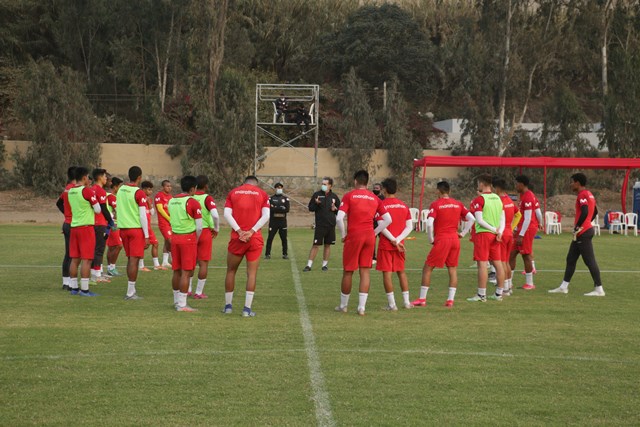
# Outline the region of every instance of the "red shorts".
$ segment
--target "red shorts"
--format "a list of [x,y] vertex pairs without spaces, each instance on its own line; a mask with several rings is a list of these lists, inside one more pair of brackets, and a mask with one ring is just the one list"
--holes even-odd
[[511,234],[507,235],[503,234],[502,239],[500,243],[501,249],[501,260],[504,262],[508,262],[510,258],[510,255],[513,250],[515,242],[514,236]]
[[445,238],[442,238],[435,240],[434,244],[429,253],[425,262],[428,266],[432,267],[441,268],[445,266],[450,267],[457,267],[458,265],[460,250],[460,241],[458,237]]
[[113,247],[122,246],[122,241],[120,231],[121,230],[117,229],[111,231],[107,240],[106,245],[108,247]]
[[359,268],[371,268],[376,240],[375,235],[372,233],[365,236],[353,236],[352,234],[348,234],[343,248],[343,269],[346,271],[355,271]]
[[172,270],[183,270],[190,271],[194,270],[196,265],[197,251],[196,233],[182,234],[174,234],[171,247],[172,263]]
[[159,220],[158,223],[158,227],[162,235],[165,240],[171,240],[172,235],[173,235],[170,224],[167,223]]
[[496,239],[496,235],[490,232],[483,232],[481,233],[477,233],[474,238],[474,260],[482,262],[490,261],[502,261],[501,254],[501,248],[500,243]]
[[158,244],[158,240],[151,226],[149,226],[149,240],[151,245],[156,245]]
[[144,257],[145,245],[145,239],[142,228],[131,228],[129,229],[120,229],[124,250],[127,257],[133,257],[140,258]]
[[94,258],[95,244],[95,234],[94,225],[88,226],[72,227],[70,231],[70,235],[69,256],[72,258],[79,258],[85,260],[91,260]]
[[197,261],[210,261],[212,256],[212,236],[211,229],[207,228],[203,228],[202,232],[199,239],[197,243]]
[[247,261],[251,262],[259,259],[261,255],[264,242],[261,233],[255,233],[248,242],[243,242],[238,238],[232,238],[228,245],[228,252],[232,253],[233,255],[246,257]]
[[378,248],[377,255],[377,259],[376,270],[384,272],[400,272],[405,270],[406,252],[400,252],[395,249],[391,250],[387,250]]
[[514,236],[514,249],[519,253],[523,255],[533,254],[533,242],[535,237],[537,233],[537,229],[534,227],[529,227],[524,236],[523,237],[522,244],[520,245],[515,244],[515,238],[518,236]]

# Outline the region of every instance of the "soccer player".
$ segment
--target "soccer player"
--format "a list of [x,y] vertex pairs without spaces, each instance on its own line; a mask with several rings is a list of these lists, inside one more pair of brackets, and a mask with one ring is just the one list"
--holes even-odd
[[[370,283],[370,274],[376,237],[379,233],[392,223],[392,218],[380,199],[367,189],[369,174],[364,170],[359,170],[354,175],[354,189],[344,196],[336,219],[336,223],[341,233],[343,245],[343,274],[341,286],[341,294],[340,305],[334,310],[346,313],[352,286],[353,272],[358,270],[360,275],[359,298],[357,312],[360,316],[364,316]],[[375,231],[373,227],[373,220],[377,213],[380,217]],[[348,226],[345,232],[344,219],[346,215],[348,219]]]
[[146,212],[147,206],[147,195],[138,187],[142,180],[142,171],[140,167],[134,165],[128,170],[129,182],[121,186],[118,192],[118,214],[119,226],[124,249],[128,259],[127,267],[128,285],[125,300],[136,300],[143,299],[136,293],[136,282],[138,274],[138,269],[139,259],[144,257],[144,251],[149,245],[149,225]]
[[168,204],[168,212],[171,220],[172,234],[172,246],[173,270],[172,283],[175,311],[184,312],[193,312],[198,311],[187,305],[187,295],[189,283],[189,279],[193,273],[196,263],[198,242],[203,228],[203,223],[200,203],[193,196],[196,190],[197,180],[192,176],[186,176],[181,179],[181,188],[183,192],[170,200]]
[[258,187],[258,179],[254,176],[246,176],[244,184],[230,191],[225,202],[224,213],[225,219],[232,228],[227,257],[227,268],[225,280],[225,306],[222,313],[228,314],[232,313],[232,303],[237,270],[242,260],[246,257],[247,271],[245,305],[242,312],[242,317],[254,317],[255,313],[251,308],[256,285],[257,273],[263,246],[263,238],[260,230],[269,220],[270,212],[269,195]]
[[503,296],[510,296],[512,293],[512,270],[509,262],[510,256],[514,246],[513,231],[511,225],[513,223],[515,215],[520,211],[506,191],[506,180],[499,178],[493,179],[493,187],[503,203],[503,208],[505,215],[505,226],[501,241],[501,259],[503,267],[505,271],[505,279],[504,283]]
[[101,212],[95,215],[95,223],[94,227],[95,233],[95,252],[92,264],[91,275],[92,284],[102,283],[106,283],[110,282],[109,278],[101,275],[102,269],[102,264],[106,243],[107,237],[110,233],[111,228],[115,225],[107,206],[107,194],[104,188],[107,181],[107,173],[105,169],[95,168],[92,173],[94,184],[92,188],[99,203],[101,208]]
[[269,232],[266,245],[265,254],[265,259],[270,259],[272,243],[277,232],[279,234],[282,245],[282,255],[283,259],[288,259],[287,226],[287,214],[290,209],[290,203],[289,198],[284,195],[283,190],[283,184],[279,182],[274,185],[276,193],[270,197],[270,205],[271,209],[269,225]]
[[478,288],[477,295],[466,300],[470,302],[486,302],[486,288],[488,279],[487,270],[487,265],[490,261],[496,270],[497,284],[495,294],[488,297],[492,300],[501,301],[504,283],[504,270],[502,264],[500,243],[505,226],[505,216],[502,202],[499,196],[491,191],[492,179],[490,175],[482,175],[477,178],[479,195],[471,202],[471,210],[475,218],[474,259],[477,263],[478,275]]
[[551,293],[558,293],[567,294],[570,282],[575,271],[577,259],[581,256],[584,262],[587,266],[594,282],[594,290],[583,295],[588,296],[596,296],[601,297],[606,296],[601,283],[600,271],[595,256],[593,248],[592,240],[594,233],[592,222],[598,212],[596,205],[596,201],[592,193],[585,188],[587,181],[586,176],[582,173],[577,173],[571,176],[571,181],[570,186],[572,191],[577,194],[575,208],[576,210],[574,222],[574,238],[570,245],[566,260],[566,266],[563,281],[559,287],[548,291]]
[[394,272],[397,274],[402,292],[403,304],[406,309],[410,309],[414,306],[410,303],[408,279],[405,270],[405,253],[404,240],[412,231],[412,225],[411,214],[407,205],[396,197],[397,189],[397,181],[392,178],[387,178],[380,184],[384,198],[381,198],[383,204],[392,218],[391,224],[382,231],[378,248],[376,270],[382,272],[385,291],[389,303],[384,309],[388,311],[397,311],[392,278]]
[[[430,205],[427,222],[427,231],[429,242],[433,245],[424,264],[422,274],[422,283],[419,298],[412,302],[414,306],[425,306],[428,292],[430,288],[432,272],[437,268],[442,268],[446,265],[449,276],[449,287],[447,299],[445,303],[445,307],[453,307],[458,283],[457,272],[460,250],[460,241],[470,230],[475,220],[474,216],[466,209],[462,202],[450,197],[450,184],[445,181],[439,181],[436,186],[440,197]],[[458,232],[460,221],[465,221],[463,230]]]
[[71,259],[69,252],[71,221],[71,209],[68,202],[68,191],[76,185],[75,174],[76,166],[70,166],[67,171],[67,184],[56,203],[56,205],[60,211],[64,216],[64,221],[62,227],[62,231],[65,241],[65,254],[62,263],[62,289],[69,291],[70,289],[70,275],[69,270]]
[[[153,183],[149,181],[143,181],[140,188],[144,191],[147,197],[147,203],[146,212],[149,229],[149,239],[151,247],[152,257],[154,266],[154,270],[166,270],[167,268],[160,265],[158,257],[158,250],[159,242],[151,226],[151,218],[155,213],[155,209],[153,208],[152,201]],[[144,266],[144,258],[141,258],[138,267],[139,271],[149,272],[152,271]]]
[[[94,230],[95,214],[101,213],[101,208],[93,190],[89,186],[89,170],[84,167],[76,167],[75,172],[76,185],[68,190],[68,201],[71,210],[70,239],[69,253],[71,258],[70,271],[70,285],[72,295],[93,297],[98,295],[89,291],[89,284],[92,261],[94,257],[96,235]],[[78,290],[78,270],[79,266],[81,279],[80,290]]]
[[307,263],[302,272],[307,272],[311,271],[312,265],[321,245],[324,245],[323,254],[322,271],[328,271],[328,264],[330,255],[331,245],[335,244],[336,239],[335,235],[336,219],[337,212],[340,207],[340,200],[338,196],[332,192],[333,179],[325,176],[322,180],[321,190],[314,193],[309,201],[308,210],[315,213],[315,223],[314,238]]
[[[199,268],[197,285],[194,299],[205,299],[209,297],[204,292],[204,288],[208,274],[208,265],[212,255],[212,240],[217,237],[219,230],[219,217],[216,206],[215,201],[212,196],[208,194],[209,190],[208,184],[209,182],[208,177],[204,175],[199,175],[196,179],[197,187],[193,197],[200,203],[202,215],[202,231],[199,237],[197,245],[197,263]],[[191,279],[190,277],[189,288],[188,292],[191,292]]]
[[[116,267],[117,260],[122,248],[122,240],[120,234],[120,230],[116,227],[112,228],[106,243],[107,247],[107,274],[113,277],[122,275],[121,274]],[[111,214],[115,224],[117,225],[116,215],[117,203],[117,197],[116,195],[123,182],[120,178],[114,176],[111,180],[111,192],[107,192],[107,207]]]
[[170,217],[167,211],[168,202],[172,197],[171,190],[172,192],[172,183],[168,180],[163,180],[161,184],[161,191],[156,194],[155,199],[155,205],[157,213],[158,222],[158,226],[164,239],[162,267],[171,268],[171,264],[169,262],[169,258],[171,251],[171,234]]
[[522,255],[525,268],[525,284],[521,288],[525,290],[532,290],[536,288],[533,282],[533,242],[541,221],[541,213],[539,207],[539,203],[533,192],[528,189],[529,183],[529,178],[523,174],[516,177],[516,190],[520,196],[520,201],[519,210],[522,216],[515,230],[515,245],[510,257],[510,265],[512,272],[511,280],[516,264],[516,259],[518,254]]

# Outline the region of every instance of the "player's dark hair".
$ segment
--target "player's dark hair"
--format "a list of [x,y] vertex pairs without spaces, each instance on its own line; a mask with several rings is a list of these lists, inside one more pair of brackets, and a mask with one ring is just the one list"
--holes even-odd
[[446,181],[441,181],[437,183],[436,187],[438,191],[442,194],[449,194],[450,190],[450,184]]
[[323,177],[322,181],[323,180],[324,181],[326,180],[329,184],[329,185],[333,186],[333,179],[330,177]]
[[144,181],[140,184],[140,188],[142,189],[153,188],[153,183],[150,181]]
[[105,175],[106,175],[107,172],[106,169],[97,168],[92,171],[92,177],[94,181],[98,179],[98,177]]
[[524,185],[528,187],[530,182],[528,177],[525,175],[518,175],[517,177],[516,175],[515,181]]
[[381,186],[389,194],[396,194],[397,190],[397,181],[393,178],[386,178],[386,179],[382,181]]
[[117,177],[112,177],[111,182],[111,188],[114,188],[122,184],[123,182],[123,180]]
[[162,187],[166,185],[167,184],[171,184],[170,180],[163,180],[161,183],[161,185]]
[[75,172],[77,168],[76,166],[72,166],[67,169],[67,177],[69,182],[73,180],[75,180]]
[[360,185],[367,185],[369,180],[369,175],[367,171],[365,170],[358,170],[354,175],[354,180]]
[[586,186],[587,180],[587,176],[582,173],[577,173],[573,175],[572,174],[571,178],[574,182],[578,182],[582,187]]
[[142,171],[140,167],[136,166],[131,166],[128,172],[128,176],[131,182],[135,182],[142,175]]
[[495,178],[494,177],[492,185],[493,183],[494,188],[498,188],[502,190],[506,190],[506,182],[504,179],[500,178]]
[[478,175],[477,180],[478,182],[483,184],[486,185],[491,186],[492,184],[492,179],[491,175],[487,174],[483,174],[479,176]]
[[89,175],[89,171],[86,167],[78,166],[75,170],[75,175],[74,177],[77,182],[81,181],[84,177]]
[[202,190],[208,185],[209,181],[208,177],[205,175],[200,175],[196,177],[197,187],[198,190]]
[[197,187],[197,178],[193,176],[184,176],[181,180],[180,182],[181,188],[183,192],[187,193],[192,189]]
[[258,184],[258,180],[256,176],[250,175],[246,177],[244,181],[244,184],[249,184],[256,185]]

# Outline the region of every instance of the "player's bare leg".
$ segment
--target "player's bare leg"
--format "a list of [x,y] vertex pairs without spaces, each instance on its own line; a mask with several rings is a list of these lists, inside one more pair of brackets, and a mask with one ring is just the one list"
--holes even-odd
[[404,270],[397,273],[402,294],[404,307],[407,309],[413,308],[413,303],[412,305],[410,301],[409,290],[409,285],[408,278]]
[[421,282],[421,286],[419,294],[419,298],[413,301],[412,304],[413,306],[424,307],[426,304],[426,300],[430,286],[432,272],[436,268],[425,263],[423,266]]
[[522,288],[526,290],[530,290],[535,289],[535,285],[533,283],[533,258],[532,254],[523,254],[522,257],[524,262],[525,274],[525,284]]
[[260,261],[260,258],[253,261],[246,261],[247,271],[246,293],[245,300],[245,304],[243,310],[243,317],[251,317],[255,316],[255,312],[253,312],[251,308],[257,280],[257,274]]
[[78,281],[78,271],[80,263],[80,258],[71,258],[69,267],[70,283],[69,281],[70,290],[74,295],[79,292]]
[[331,246],[330,244],[326,244],[324,245],[323,254],[323,267],[327,266],[329,259],[331,250]]
[[132,282],[137,282],[139,260],[142,258],[136,257],[130,257],[128,258],[127,269],[127,276],[129,281]]
[[[91,293],[89,290],[89,283],[92,266],[92,259],[82,259],[79,266],[80,268],[80,277],[81,275],[80,293],[77,295],[92,296],[96,296],[96,294]],[[71,277],[77,277],[76,275]]]
[[496,277],[497,281],[495,293],[495,297],[490,297],[490,299],[494,299],[501,300],[504,288],[505,272],[502,261],[490,261],[494,267],[496,271]]
[[364,315],[370,286],[370,267],[360,267],[359,270],[360,277],[359,292],[359,301],[357,311],[360,316]]
[[482,302],[486,301],[486,289],[488,277],[488,272],[487,261],[485,260],[483,261],[477,261],[477,274],[478,286],[477,295],[473,297],[467,299],[467,301],[472,302]]
[[393,272],[384,271],[382,272],[383,278],[383,283],[385,291],[388,301],[388,305],[383,309],[389,311],[397,311],[397,307],[396,305],[393,284]]
[[507,261],[503,261],[502,263],[504,271],[505,277],[503,293],[503,295],[509,296],[510,295],[512,283],[511,284],[512,271],[510,263]]
[[[204,288],[208,275],[208,267],[209,261],[199,260],[197,261],[199,270],[198,273],[198,279],[195,293],[193,298],[200,299],[206,299],[207,295],[204,292]],[[191,277],[189,283],[189,288],[191,288]],[[195,273],[192,271],[192,275]],[[188,290],[191,291],[191,289]]]
[[319,250],[319,245],[312,245],[312,246],[309,253],[308,260],[307,264],[303,270],[303,272],[306,272],[311,271],[311,268]]
[[232,309],[232,304],[233,296],[235,285],[235,279],[238,268],[243,258],[242,256],[235,255],[229,252],[228,251],[227,258],[227,268],[225,278],[225,307],[222,311],[226,314],[230,314]]
[[457,267],[447,267],[448,271],[449,279],[449,283],[448,296],[444,306],[448,307],[452,307],[454,302],[457,289],[458,282]]
[[341,282],[341,296],[340,305],[335,308],[336,311],[342,312],[346,313],[349,299],[352,287],[353,271],[343,271],[343,274]]
[[[172,285],[174,289],[174,303],[176,303],[176,310],[183,312],[192,312],[197,310],[192,308],[187,305],[187,295],[189,284],[189,279],[193,274],[193,270],[175,270],[172,279]],[[176,293],[175,291],[176,281],[178,286],[177,301],[176,300]]]

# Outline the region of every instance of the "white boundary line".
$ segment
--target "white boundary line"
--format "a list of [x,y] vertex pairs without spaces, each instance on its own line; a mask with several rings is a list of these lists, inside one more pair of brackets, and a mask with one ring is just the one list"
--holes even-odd
[[316,419],[319,426],[335,426],[336,422],[332,413],[330,401],[321,367],[319,354],[316,346],[315,339],[309,314],[307,307],[294,252],[292,242],[288,241],[288,253],[290,260],[291,269],[300,316],[300,322],[301,324],[310,373],[310,378],[316,414]]

